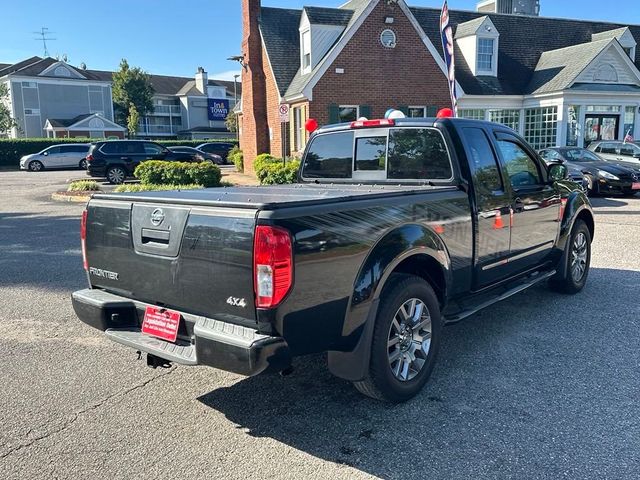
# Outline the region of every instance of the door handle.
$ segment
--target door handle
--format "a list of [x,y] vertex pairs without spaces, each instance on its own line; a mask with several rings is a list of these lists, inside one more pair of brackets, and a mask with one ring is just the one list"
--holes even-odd
[[524,207],[525,207],[524,203],[520,198],[516,198],[514,201],[514,204],[513,209],[515,213],[520,213],[524,211]]

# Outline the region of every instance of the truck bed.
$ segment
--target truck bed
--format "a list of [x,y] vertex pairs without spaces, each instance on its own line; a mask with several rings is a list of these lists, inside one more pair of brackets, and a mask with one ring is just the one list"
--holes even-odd
[[296,185],[287,185],[252,187],[232,187],[190,190],[133,193],[125,194],[95,194],[94,199],[194,206],[209,206],[275,210],[280,208],[331,204],[364,199],[396,197],[400,195],[410,195],[423,194],[427,191],[455,190],[456,187],[446,186],[394,185],[314,184],[300,184]]

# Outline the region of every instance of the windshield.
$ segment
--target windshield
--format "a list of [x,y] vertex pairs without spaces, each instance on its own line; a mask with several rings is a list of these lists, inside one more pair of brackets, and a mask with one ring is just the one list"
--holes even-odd
[[597,155],[588,150],[580,149],[573,149],[571,150],[567,150],[564,155],[569,161],[579,163],[583,163],[598,162],[602,161]]

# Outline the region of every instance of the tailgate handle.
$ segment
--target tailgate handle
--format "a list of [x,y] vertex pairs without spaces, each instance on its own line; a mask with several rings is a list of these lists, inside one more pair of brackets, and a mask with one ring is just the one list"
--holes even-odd
[[169,246],[170,236],[170,231],[160,230],[156,230],[144,228],[142,230],[142,244],[157,244],[165,246]]

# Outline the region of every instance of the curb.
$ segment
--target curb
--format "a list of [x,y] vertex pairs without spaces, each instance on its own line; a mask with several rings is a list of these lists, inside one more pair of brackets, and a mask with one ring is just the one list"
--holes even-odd
[[73,195],[68,192],[56,192],[51,195],[51,199],[55,201],[62,202],[86,203],[90,200],[93,193],[100,193],[98,192],[92,192],[88,195],[84,194],[85,195]]

